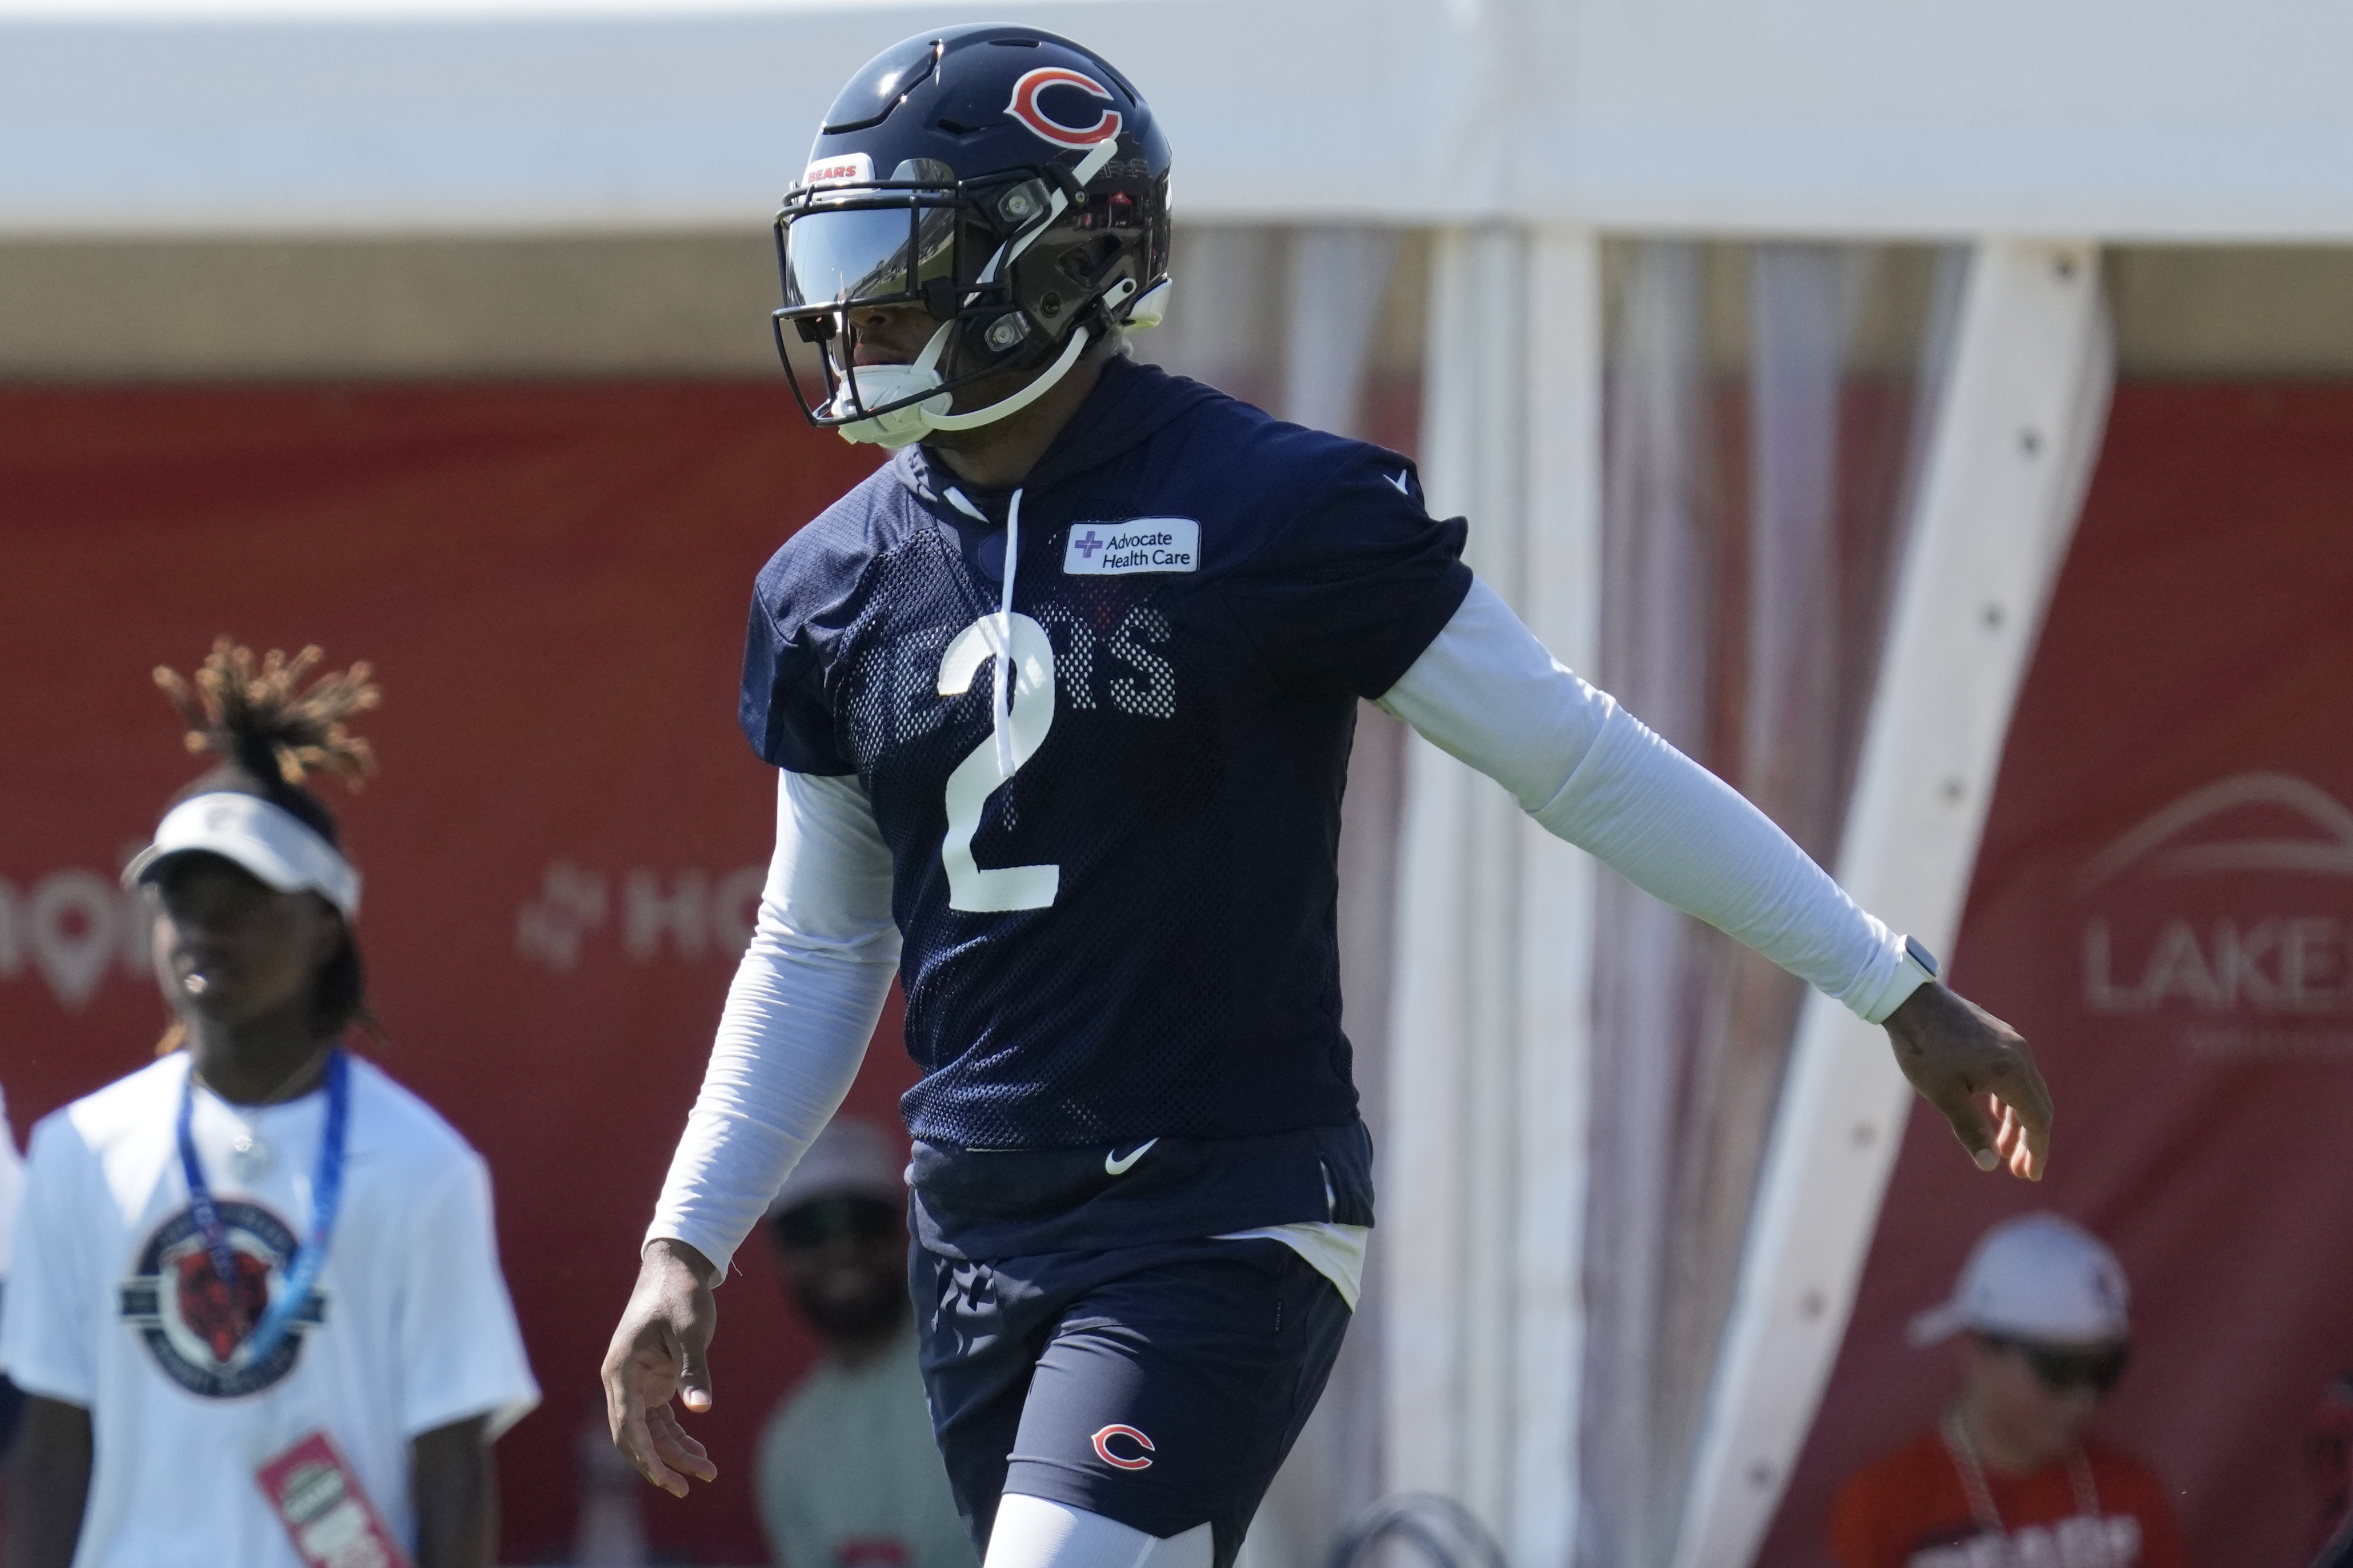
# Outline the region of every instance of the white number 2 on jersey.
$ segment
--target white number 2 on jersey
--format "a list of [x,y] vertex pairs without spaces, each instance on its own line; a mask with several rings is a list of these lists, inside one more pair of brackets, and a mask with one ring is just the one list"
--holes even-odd
[[1037,752],[1052,726],[1055,708],[1055,653],[1047,633],[1038,621],[1020,614],[991,613],[968,626],[948,645],[936,680],[940,696],[958,696],[967,692],[977,671],[992,657],[1004,657],[1008,618],[1012,679],[1008,696],[1009,769],[1002,768],[994,731],[959,763],[946,782],[944,795],[947,826],[941,848],[953,909],[971,912],[996,912],[1047,908],[1054,902],[1059,888],[1059,865],[981,868],[975,864],[971,846],[987,799]]

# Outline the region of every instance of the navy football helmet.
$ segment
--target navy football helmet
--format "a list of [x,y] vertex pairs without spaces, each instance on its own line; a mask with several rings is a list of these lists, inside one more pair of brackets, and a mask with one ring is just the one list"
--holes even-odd
[[[773,317],[775,335],[796,395],[811,422],[858,440],[896,448],[936,430],[975,427],[1003,417],[1039,396],[1111,331],[1152,326],[1166,310],[1170,152],[1140,93],[1100,56],[1057,36],[1018,26],[968,26],[918,36],[884,51],[860,70],[838,97],[774,225],[785,300]],[[918,308],[938,324],[912,364],[859,364],[856,307]],[[955,392],[985,377],[1026,370],[1037,373],[1017,391],[978,409],[952,413]]]

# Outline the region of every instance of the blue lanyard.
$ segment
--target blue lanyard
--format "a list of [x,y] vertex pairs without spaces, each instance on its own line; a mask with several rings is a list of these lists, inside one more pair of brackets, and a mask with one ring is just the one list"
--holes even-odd
[[[330,1051],[325,1071],[327,1110],[311,1196],[313,1214],[311,1234],[290,1261],[280,1290],[243,1343],[245,1366],[258,1364],[276,1350],[314,1289],[324,1262],[340,1201],[345,1159],[349,1108],[349,1069],[347,1055],[337,1047]],[[203,1173],[192,1135],[195,1077],[192,1059],[177,1116],[177,1143],[193,1215],[216,1274],[234,1303],[237,1298],[236,1264],[227,1232]]]

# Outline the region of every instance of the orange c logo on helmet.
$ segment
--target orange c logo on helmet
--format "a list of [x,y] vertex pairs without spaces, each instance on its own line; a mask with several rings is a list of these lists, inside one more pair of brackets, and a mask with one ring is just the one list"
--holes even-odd
[[[1150,1455],[1155,1446],[1145,1434],[1131,1426],[1114,1423],[1094,1433],[1092,1440],[1093,1448],[1100,1458],[1111,1466],[1124,1470],[1140,1470],[1151,1467],[1154,1461]],[[1109,1441],[1115,1436],[1129,1439],[1145,1452],[1131,1458],[1124,1458],[1113,1451]]]
[[1045,89],[1059,86],[1073,88],[1103,100],[1113,100],[1110,90],[1078,71],[1061,68],[1042,68],[1028,72],[1017,81],[1006,112],[1045,141],[1064,148],[1083,150],[1117,136],[1124,123],[1123,115],[1113,110],[1101,110],[1093,125],[1079,128],[1063,125],[1045,116],[1037,100]]

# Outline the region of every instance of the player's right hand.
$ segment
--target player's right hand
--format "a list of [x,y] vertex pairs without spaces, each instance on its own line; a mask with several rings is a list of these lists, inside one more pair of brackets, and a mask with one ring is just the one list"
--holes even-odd
[[2014,1177],[2040,1181],[2046,1168],[2052,1112],[2052,1099],[2027,1042],[2005,1023],[1933,980],[1921,985],[1885,1021],[1898,1064],[1918,1092],[1947,1118],[1957,1138],[1982,1171],[2007,1168]]
[[610,1431],[617,1447],[649,1482],[682,1499],[689,1491],[689,1478],[710,1483],[718,1474],[703,1446],[685,1432],[671,1404],[674,1397],[690,1413],[703,1414],[712,1406],[707,1352],[715,1329],[714,1266],[696,1249],[679,1240],[657,1239],[645,1247],[637,1284],[609,1345],[602,1371]]

